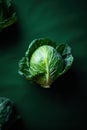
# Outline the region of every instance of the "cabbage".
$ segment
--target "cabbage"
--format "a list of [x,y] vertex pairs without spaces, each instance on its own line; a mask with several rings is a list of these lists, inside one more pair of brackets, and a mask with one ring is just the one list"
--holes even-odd
[[15,12],[14,6],[12,0],[0,0],[0,31],[1,31],[5,28],[12,25],[13,24],[17,21],[16,10]]
[[20,116],[17,112],[14,105],[13,101],[12,101],[8,98],[4,97],[0,97],[0,130],[7,130],[15,124],[17,120],[18,121],[20,118]]
[[66,72],[71,66],[73,62],[74,59],[71,53],[71,49],[69,45],[67,44],[62,44],[58,45],[54,42],[48,39],[35,39],[37,40],[33,40],[30,44],[27,51],[26,51],[25,55],[19,62],[19,69],[18,71],[20,75],[22,75],[26,77],[26,79],[31,80],[35,82],[41,86],[45,88],[50,88],[51,84],[60,76]]

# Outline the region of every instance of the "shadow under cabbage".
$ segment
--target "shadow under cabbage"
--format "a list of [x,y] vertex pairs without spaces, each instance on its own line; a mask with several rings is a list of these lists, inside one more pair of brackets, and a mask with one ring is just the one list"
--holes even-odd
[[67,99],[71,97],[77,93],[78,93],[79,89],[80,89],[79,86],[79,80],[78,73],[74,70],[73,66],[69,71],[55,80],[55,81],[52,85],[50,91],[51,91],[55,94],[60,95],[61,98],[63,99]]

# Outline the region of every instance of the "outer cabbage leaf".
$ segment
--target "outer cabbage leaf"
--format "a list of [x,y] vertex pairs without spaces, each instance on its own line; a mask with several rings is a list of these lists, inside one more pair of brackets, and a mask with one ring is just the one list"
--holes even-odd
[[73,62],[74,58],[72,55],[71,51],[71,47],[67,44],[62,44],[58,46],[57,45],[57,50],[61,55],[64,61],[64,70],[59,74],[61,75],[65,73],[66,71],[67,73],[67,71],[71,66]]

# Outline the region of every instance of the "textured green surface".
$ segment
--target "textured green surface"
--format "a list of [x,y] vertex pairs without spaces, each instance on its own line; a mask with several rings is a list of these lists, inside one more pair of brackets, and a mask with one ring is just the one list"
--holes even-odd
[[[28,130],[32,130],[33,128],[38,129],[44,129],[48,128],[53,130],[56,128],[59,130],[79,128],[87,130],[86,120],[87,116],[87,80],[86,82],[87,76],[87,21],[87,17],[86,0],[81,1],[73,0],[41,0],[14,0],[18,15],[19,23],[13,26],[15,28],[10,28],[2,31],[2,35],[0,32],[0,96],[5,96],[11,98],[16,104],[20,112],[26,126]],[[69,72],[59,79],[53,84],[53,88],[49,90],[45,90],[26,81],[26,80],[19,76],[18,71],[18,62],[25,52],[29,44],[33,39],[37,38],[41,38],[43,37],[48,38],[53,40],[58,43],[69,43],[72,48],[72,52],[75,58],[72,68]]]

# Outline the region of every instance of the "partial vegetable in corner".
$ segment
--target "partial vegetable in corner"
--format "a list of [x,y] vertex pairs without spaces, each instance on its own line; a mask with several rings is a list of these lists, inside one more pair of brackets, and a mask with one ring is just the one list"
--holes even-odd
[[71,53],[71,49],[69,45],[67,44],[62,44],[58,45],[54,42],[48,39],[35,39],[37,40],[33,40],[30,44],[27,51],[26,51],[25,55],[19,62],[19,71],[18,71],[20,75],[23,75],[27,78],[25,79],[31,80],[35,82],[45,88],[50,88],[51,85],[55,80],[56,79],[63,74],[70,68],[72,64],[74,59]]
[[12,25],[13,24],[17,21],[17,19],[16,12],[14,8],[13,1],[11,0],[0,0],[0,31],[1,31],[5,28]]
[[16,122],[21,118],[19,114],[17,112],[15,108],[15,106],[13,102],[14,101],[12,101],[8,98],[4,97],[0,97],[0,130],[9,130],[9,128],[10,128],[14,125],[15,125]]

